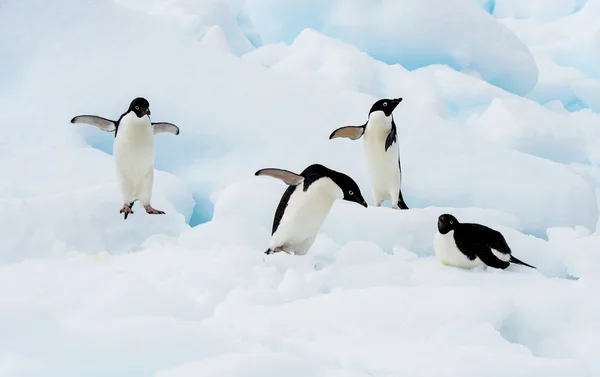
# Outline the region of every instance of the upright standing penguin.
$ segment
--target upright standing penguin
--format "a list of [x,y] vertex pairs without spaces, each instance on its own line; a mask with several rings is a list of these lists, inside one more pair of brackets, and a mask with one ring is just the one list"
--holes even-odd
[[374,205],[379,207],[382,202],[388,199],[392,201],[392,208],[408,209],[401,192],[401,167],[397,143],[397,130],[392,113],[403,98],[395,99],[381,99],[375,102],[370,109],[367,122],[360,126],[347,126],[339,128],[332,132],[328,139],[344,137],[356,140],[364,135],[364,149],[367,161],[371,183]]
[[154,167],[154,135],[160,133],[169,133],[179,135],[179,128],[173,124],[164,122],[151,123],[150,116],[149,102],[144,98],[138,97],[131,102],[127,111],[122,114],[117,121],[111,120],[93,115],[80,115],[73,118],[70,123],[83,123],[93,125],[107,132],[115,132],[113,154],[116,167],[117,179],[124,204],[119,213],[124,213],[124,219],[128,218],[128,214],[133,214],[132,207],[135,201],[139,199],[148,214],[164,214],[164,211],[153,208],[150,203],[152,194]]
[[280,179],[289,186],[283,194],[275,213],[272,229],[272,235],[266,255],[276,252],[293,253],[297,255],[305,255],[312,245],[321,226],[328,214],[336,198],[358,203],[363,206],[368,207],[357,184],[351,177],[318,164],[309,165],[300,175],[286,170],[271,168],[262,169],[256,172],[256,176],[264,175]]
[[452,214],[444,214],[438,217],[438,230],[434,238],[434,250],[437,257],[442,264],[468,269],[487,266],[500,269],[506,269],[512,263],[534,268],[536,268],[514,257],[503,235],[499,232],[484,225],[473,223],[460,223]]

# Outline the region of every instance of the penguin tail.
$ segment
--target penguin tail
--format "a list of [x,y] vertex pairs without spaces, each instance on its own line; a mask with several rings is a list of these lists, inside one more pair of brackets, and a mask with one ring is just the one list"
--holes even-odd
[[399,200],[398,203],[398,207],[402,210],[408,210],[409,208],[404,201]]
[[406,204],[403,198],[402,193],[403,192],[399,191],[398,203],[398,207],[402,210],[408,210],[409,208]]
[[515,257],[511,255],[510,260],[511,263],[517,264],[529,267],[534,269],[538,269],[537,268],[533,266],[521,261]]
[[273,253],[273,252],[270,248],[266,250],[264,254],[269,255]]

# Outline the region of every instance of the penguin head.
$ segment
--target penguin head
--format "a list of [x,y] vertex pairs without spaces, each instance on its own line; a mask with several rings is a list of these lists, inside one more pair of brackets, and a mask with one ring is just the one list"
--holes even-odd
[[392,113],[397,106],[402,100],[402,98],[397,98],[395,99],[381,99],[373,104],[370,110],[369,115],[374,112],[378,111],[382,111],[385,115],[387,117],[391,116]]
[[455,228],[459,223],[458,221],[453,215],[449,214],[442,214],[442,215],[438,217],[438,229],[439,233],[444,234],[446,234],[451,231],[455,229]]
[[366,208],[368,207],[367,203],[364,198],[357,183],[353,179],[347,175],[339,172],[335,172],[336,174],[330,178],[339,186],[343,193],[343,200],[357,203],[361,205]]
[[140,118],[146,115],[150,115],[151,113],[149,107],[149,103],[146,99],[142,97],[137,97],[139,98],[136,98],[131,102],[128,110],[134,112],[138,118]]

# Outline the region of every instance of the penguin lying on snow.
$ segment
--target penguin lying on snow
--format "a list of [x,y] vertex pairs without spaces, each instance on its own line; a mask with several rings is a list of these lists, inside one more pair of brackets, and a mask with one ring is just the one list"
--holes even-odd
[[152,194],[154,167],[154,140],[153,135],[160,133],[171,133],[175,135],[179,135],[179,128],[173,124],[164,122],[152,123],[150,117],[149,103],[146,99],[138,97],[131,102],[128,110],[121,115],[117,121],[107,119],[93,115],[80,115],[73,118],[70,123],[83,123],[93,125],[107,132],[115,132],[113,155],[116,165],[117,179],[124,204],[119,213],[123,213],[126,220],[129,214],[133,214],[132,207],[135,201],[139,199],[148,214],[164,214],[164,212],[153,208],[150,203]]
[[363,144],[368,166],[374,202],[374,206],[380,206],[383,201],[388,199],[392,201],[392,208],[408,209],[401,192],[401,167],[397,143],[397,131],[392,112],[402,100],[401,97],[396,99],[381,99],[373,104],[369,113],[367,122],[360,126],[347,126],[339,128],[332,132],[328,139],[344,137],[356,140],[365,135]]
[[357,203],[365,207],[367,205],[356,182],[348,176],[318,164],[309,165],[300,175],[286,170],[270,168],[262,169],[256,172],[256,176],[265,175],[280,179],[289,186],[282,196],[275,214],[272,229],[272,235],[268,249],[265,254],[280,252],[293,253],[297,255],[305,255],[312,245],[321,226],[328,214],[335,200],[340,199]]
[[502,234],[486,226],[473,223],[459,223],[455,217],[449,214],[444,214],[438,217],[438,230],[434,238],[434,248],[437,258],[444,264],[467,269],[482,266],[505,269],[512,263],[523,265],[532,268],[536,268],[521,261],[511,255],[511,250]]

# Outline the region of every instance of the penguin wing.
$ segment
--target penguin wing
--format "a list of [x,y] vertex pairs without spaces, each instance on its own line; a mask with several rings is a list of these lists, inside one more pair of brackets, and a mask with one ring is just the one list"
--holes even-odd
[[329,137],[329,139],[338,138],[342,137],[349,138],[353,140],[357,140],[364,134],[366,125],[360,126],[347,126],[339,128],[333,131]]
[[259,170],[254,174],[258,176],[264,175],[279,179],[286,183],[287,185],[294,186],[298,185],[304,181],[304,177],[295,173],[286,170],[273,168],[267,168]]
[[[501,233],[490,228],[480,224],[463,223],[458,225],[454,232],[454,236],[457,247],[471,260],[477,257],[488,266],[495,268],[499,268],[503,269],[507,268],[510,264],[508,260],[510,253],[510,249]],[[499,258],[492,250],[496,250],[499,254],[504,254],[508,257],[506,261]]]
[[490,267],[502,269],[506,269],[510,264],[510,262],[501,260],[494,254],[489,246],[485,245],[478,245],[477,256],[485,264]]
[[108,119],[97,116],[91,115],[80,115],[70,119],[72,124],[78,123],[89,124],[95,126],[104,131],[108,132],[112,132],[116,130],[116,122]]
[[397,131],[395,123],[393,119],[392,120],[392,124],[390,132],[387,137],[385,143],[385,151],[387,151],[393,144],[393,143],[397,142]]
[[165,122],[159,122],[155,123],[152,123],[153,129],[153,134],[155,135],[161,133],[170,133],[176,135],[180,134],[179,133],[179,128],[175,125],[171,123]]
[[296,186],[289,186],[284,193],[281,198],[276,210],[272,226],[272,231],[271,236],[276,232],[283,217],[286,208],[290,198],[293,193],[296,189]]

